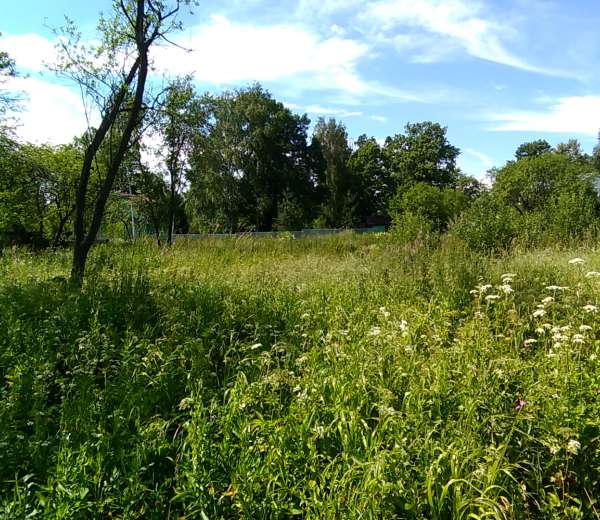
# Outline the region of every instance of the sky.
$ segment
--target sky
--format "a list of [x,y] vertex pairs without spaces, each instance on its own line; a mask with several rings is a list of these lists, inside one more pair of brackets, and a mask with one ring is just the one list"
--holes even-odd
[[[344,123],[352,140],[364,133],[383,141],[386,136],[402,133],[407,122],[434,121],[448,127],[448,140],[462,151],[458,162],[463,172],[482,178],[491,167],[504,165],[521,143],[542,138],[554,145],[572,138],[578,139],[589,153],[596,144],[600,122],[600,4],[591,0],[240,0],[205,1],[182,16],[183,30],[170,38],[188,51],[176,46],[161,46],[152,52],[157,75],[193,74],[198,92],[220,92],[260,82],[276,98],[296,113],[306,113],[314,123],[320,117],[334,117]],[[0,48],[13,56],[21,75],[7,85],[25,94],[18,132],[23,140],[56,144],[68,142],[86,128],[79,91],[45,68],[55,57],[53,28],[64,25],[65,15],[74,20],[86,39],[94,40],[99,12],[112,13],[111,0],[20,0],[2,5]]]

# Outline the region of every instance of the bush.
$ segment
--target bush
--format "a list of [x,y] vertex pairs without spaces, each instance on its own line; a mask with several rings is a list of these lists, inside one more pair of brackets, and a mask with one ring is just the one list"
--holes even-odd
[[464,212],[460,216],[450,227],[451,232],[461,238],[474,250],[496,250],[508,248],[513,240],[518,236],[522,218],[517,211],[490,194],[484,194],[474,202],[472,206]]

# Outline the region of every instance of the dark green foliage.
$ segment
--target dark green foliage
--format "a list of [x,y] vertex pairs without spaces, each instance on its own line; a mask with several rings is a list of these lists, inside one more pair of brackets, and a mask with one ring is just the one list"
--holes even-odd
[[307,142],[308,117],[295,115],[259,86],[249,88],[213,97],[205,97],[203,101],[210,125],[206,133],[197,135],[191,157],[191,166],[187,173],[190,183],[188,198],[191,219],[197,229],[229,231],[246,230],[271,230],[278,217],[278,210],[286,197],[292,196],[309,213],[314,190],[311,154]]
[[409,123],[405,128],[405,134],[399,134],[387,138],[383,149],[386,159],[390,174],[396,183],[400,185],[416,182],[424,182],[438,187],[451,186],[455,184],[458,173],[456,161],[460,151],[449,143],[446,136],[447,129],[438,124],[427,121],[413,124]]
[[538,140],[521,144],[517,149],[515,153],[515,156],[517,160],[528,158],[536,157],[550,152],[552,149],[550,145],[546,140],[542,139]]

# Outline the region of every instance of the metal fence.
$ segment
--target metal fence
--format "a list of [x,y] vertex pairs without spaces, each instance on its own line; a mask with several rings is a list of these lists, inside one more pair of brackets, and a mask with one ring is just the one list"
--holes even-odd
[[175,240],[181,239],[188,240],[215,238],[257,237],[268,237],[272,238],[285,237],[291,237],[295,239],[303,237],[308,237],[329,235],[341,233],[347,231],[351,231],[358,234],[371,233],[381,233],[385,232],[385,226],[373,226],[375,227],[344,229],[331,228],[327,229],[306,229],[295,231],[286,231],[278,232],[274,231],[268,232],[253,232],[231,233],[208,233],[186,234],[174,234]]

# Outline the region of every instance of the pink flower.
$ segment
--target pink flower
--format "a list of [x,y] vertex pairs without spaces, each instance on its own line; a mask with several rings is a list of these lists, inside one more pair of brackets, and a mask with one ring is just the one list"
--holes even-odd
[[516,402],[514,408],[515,411],[519,412],[529,403],[523,399],[519,398]]

